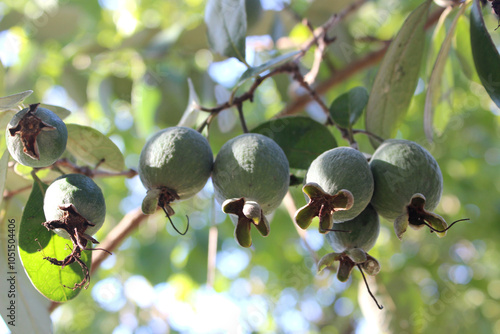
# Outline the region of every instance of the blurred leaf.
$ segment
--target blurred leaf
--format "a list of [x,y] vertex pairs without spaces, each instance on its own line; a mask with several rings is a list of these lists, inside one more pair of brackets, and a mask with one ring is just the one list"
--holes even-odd
[[0,204],[2,203],[3,199],[3,195],[5,184],[7,174],[8,166],[10,155],[8,150],[5,150],[1,158],[0,159]]
[[178,126],[191,127],[195,127],[198,118],[199,112],[199,99],[194,87],[191,79],[188,77],[189,95],[188,100],[188,104],[185,110],[181,119],[178,124]]
[[244,0],[209,0],[206,6],[205,15],[205,22],[207,26],[209,43],[214,51],[222,55],[229,57],[235,57],[245,63],[245,41],[247,28],[245,4]]
[[267,62],[256,67],[252,67],[246,70],[242,75],[238,81],[236,87],[240,86],[247,80],[251,78],[255,77],[264,72],[272,69],[290,60],[301,52],[299,51],[295,51],[277,57],[272,59]]
[[2,151],[7,148],[6,145],[6,141],[5,136],[3,132],[4,131],[14,115],[16,114],[16,111],[12,110],[7,110],[9,111],[0,112],[0,133],[2,133],[2,135],[0,135],[0,151]]
[[327,127],[312,120],[311,118],[303,116],[291,116],[272,120],[264,123],[253,129],[251,132],[266,135],[272,139],[282,148],[288,159],[291,168],[302,169],[308,169],[312,161],[323,152],[337,146],[337,142]]
[[140,135],[144,137],[154,132],[155,122],[155,115],[158,107],[161,101],[161,94],[160,89],[156,86],[148,84],[143,78],[134,82],[132,90],[132,109],[134,113],[134,123]]
[[41,107],[48,109],[52,111],[58,116],[62,119],[64,119],[71,115],[71,111],[63,107],[47,104],[40,104],[40,108]]
[[455,51],[461,66],[462,71],[466,76],[470,80],[478,80],[478,77],[474,78],[475,76],[475,71],[473,67],[474,61],[473,61],[471,45],[470,40],[462,37],[469,35],[470,29],[470,23],[468,18],[464,15],[460,17],[457,25],[454,43],[454,51]]
[[[237,122],[237,118],[236,115],[237,111],[234,107],[232,108],[226,109],[219,113],[217,117],[217,123],[221,132],[226,133],[233,129]],[[220,85],[216,85],[214,89],[215,91],[215,97],[218,105],[225,103],[231,99],[231,93],[227,89]]]
[[15,108],[20,104],[29,96],[34,92],[31,90],[30,90],[4,97],[0,97],[0,112]]
[[[67,301],[75,297],[79,294],[81,289],[71,289],[63,286],[73,287],[76,284],[81,282],[83,278],[83,273],[81,267],[77,262],[63,268],[59,266],[54,265],[43,257],[50,257],[62,260],[72,252],[71,241],[58,236],[44,227],[42,223],[46,221],[43,210],[43,194],[48,186],[35,181],[29,198],[27,202],[23,213],[19,230],[19,251],[23,266],[32,283],[37,290],[48,299],[59,302]],[[90,271],[91,259],[91,251],[83,251],[81,259],[87,266]]]
[[470,33],[472,52],[476,69],[477,72],[482,83],[488,93],[497,106],[500,107],[500,70],[499,66],[500,62],[500,55],[487,30],[483,17],[479,0],[474,0],[470,16]]
[[[428,9],[432,1],[428,0],[411,13],[390,45],[379,67],[368,102],[366,116],[366,129],[371,132],[383,138],[390,138],[394,136],[397,128],[401,123],[406,113],[417,85],[419,71],[423,56],[425,37],[424,25],[428,15]],[[377,141],[370,139],[374,148],[378,145]]]
[[117,146],[106,136],[97,130],[90,127],[74,124],[67,124],[68,136],[68,140],[66,149],[79,160],[91,167],[95,167],[98,165],[100,169],[116,172],[123,171],[125,167],[123,155]]
[[0,95],[2,95],[4,94],[5,84],[5,69],[1,60],[0,58]]
[[443,42],[435,63],[429,80],[425,102],[424,117],[424,130],[428,141],[433,142],[433,123],[434,111],[441,94],[441,82],[451,45],[452,39],[454,35],[458,20],[464,13],[467,7],[464,3],[460,9],[453,21]]
[[337,97],[330,106],[330,114],[333,120],[339,125],[345,128],[351,128],[361,116],[364,109],[365,108],[369,98],[369,94],[365,87],[356,87]]

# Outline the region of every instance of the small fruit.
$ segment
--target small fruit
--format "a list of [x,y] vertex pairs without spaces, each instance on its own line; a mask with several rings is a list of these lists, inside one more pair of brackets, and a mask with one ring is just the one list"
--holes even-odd
[[145,214],[153,214],[159,205],[168,216],[175,214],[169,204],[175,200],[191,198],[204,187],[211,173],[213,165],[213,153],[207,140],[198,132],[188,127],[171,127],[159,131],[149,139],[141,151],[138,171],[141,181],[147,190],[147,194],[143,201],[142,209]]
[[334,222],[342,222],[350,220],[356,217],[364,210],[370,201],[374,187],[373,178],[367,160],[360,151],[347,147],[338,147],[323,153],[312,162],[307,172],[303,191],[309,198],[309,203],[298,210],[295,216],[296,223],[304,230],[310,225],[313,218],[319,216],[320,221],[319,232],[326,233],[332,229]]
[[87,282],[87,288],[90,278],[88,268],[80,258],[82,250],[88,250],[87,245],[88,241],[98,245],[98,242],[92,237],[102,226],[104,222],[106,209],[105,204],[104,197],[101,190],[93,180],[86,176],[81,174],[68,174],[57,178],[47,189],[44,198],[44,203],[43,208],[46,220],[43,224],[47,229],[53,231],[60,236],[71,240],[73,244],[73,251],[62,261],[52,258],[45,257],[53,264],[64,267],[76,261],[80,264],[84,273],[84,279],[78,284],[73,288],[83,287]]
[[248,247],[252,244],[250,232],[253,223],[263,236],[267,236],[269,232],[269,224],[265,215],[271,214],[280,204],[288,190],[290,177],[288,161],[283,151],[271,138],[258,134],[248,133],[236,137],[230,140],[223,145],[216,158],[212,177],[217,200],[221,203],[224,212],[238,216],[235,231],[235,238],[241,246]]
[[62,154],[65,150],[68,136],[67,129],[63,121],[54,113],[48,109],[39,107],[39,104],[33,104],[15,114],[7,126],[6,136],[7,146],[12,157],[19,163],[23,165],[36,168],[41,167],[46,167],[53,164]]
[[394,220],[394,226],[397,237],[401,239],[409,224],[413,228],[418,229],[426,225],[436,232],[441,237],[446,234],[447,225],[443,218],[431,212],[439,203],[443,187],[443,181],[441,171],[437,162],[428,151],[414,141],[390,139],[380,145],[371,158],[370,165],[374,178],[375,186],[373,197],[371,202],[377,212],[383,217],[389,220]]
[[[325,267],[331,267],[335,261],[339,261],[339,265],[337,275],[338,281],[344,282],[348,280],[354,266],[358,267],[364,277],[363,268],[369,275],[377,275],[380,270],[380,265],[378,261],[367,253],[375,244],[379,234],[380,228],[378,215],[371,205],[368,205],[362,213],[353,219],[336,225],[340,225],[343,231],[349,230],[350,233],[341,233],[339,229],[326,235],[327,240],[335,252],[327,254],[321,258],[318,264],[318,271],[322,271]],[[372,295],[379,308],[382,308]],[[369,287],[365,279],[365,283],[370,293]]]

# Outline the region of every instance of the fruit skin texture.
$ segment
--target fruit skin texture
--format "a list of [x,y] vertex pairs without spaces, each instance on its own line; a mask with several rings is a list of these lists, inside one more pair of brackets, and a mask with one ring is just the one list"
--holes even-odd
[[225,143],[219,152],[214,163],[213,180],[216,197],[221,204],[227,199],[236,198],[244,198],[249,201],[254,201],[259,204],[264,214],[270,214],[278,207],[288,190],[290,177],[288,160],[282,149],[271,139],[260,134],[248,133],[236,137]]
[[213,154],[209,144],[205,137],[193,129],[185,127],[171,127],[159,131],[150,138],[141,151],[138,171],[141,180],[143,184],[148,190],[165,187],[169,190],[175,192],[179,199],[185,199],[194,195],[204,187],[210,175],[213,165]]
[[55,128],[55,130],[45,131],[41,131],[36,138],[39,154],[39,161],[29,156],[23,151],[24,147],[19,134],[12,136],[8,130],[14,128],[18,125],[20,121],[28,112],[31,108],[26,108],[15,114],[7,126],[6,139],[8,149],[12,157],[20,164],[31,167],[46,167],[53,164],[62,154],[65,150],[68,136],[66,125],[54,112],[46,108],[38,107],[34,115],[39,118],[45,123]]
[[353,206],[347,210],[333,212],[333,218],[335,222],[342,222],[350,220],[359,215],[366,207],[370,201],[373,193],[374,187],[373,177],[366,159],[362,153],[355,149],[348,147],[338,147],[323,153],[312,162],[307,172],[305,183],[316,183],[321,187],[323,191],[331,195],[334,195],[343,189],[350,191],[354,198]]
[[[63,211],[58,207],[65,204],[73,204],[77,211],[85,218],[96,226],[90,226],[86,229],[85,233],[91,236],[95,234],[102,226],[105,219],[106,207],[103,194],[99,186],[90,178],[82,174],[68,174],[60,177],[53,181],[46,191],[43,206],[45,217],[47,221],[58,220],[63,217]],[[68,233],[60,228],[53,231],[64,238],[69,239]]]
[[331,232],[326,235],[327,240],[335,252],[341,253],[349,249],[358,248],[363,249],[366,253],[374,246],[378,237],[380,229],[378,214],[371,205],[368,205],[362,213],[353,219],[345,222],[346,224],[341,225],[343,230],[349,230],[351,233],[335,232]]
[[381,216],[389,220],[394,220],[403,213],[415,194],[422,194],[425,198],[425,209],[431,211],[435,209],[440,200],[443,187],[443,181],[441,171],[436,161],[428,151],[418,144],[412,141],[396,139],[389,139],[380,145],[371,158],[370,167],[374,178],[375,188],[371,203]]

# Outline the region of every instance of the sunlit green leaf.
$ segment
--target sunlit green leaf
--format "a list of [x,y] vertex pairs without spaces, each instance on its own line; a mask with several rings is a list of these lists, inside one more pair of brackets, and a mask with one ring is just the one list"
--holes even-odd
[[479,0],[474,0],[470,16],[470,36],[473,56],[476,70],[483,85],[495,104],[500,107],[500,55],[497,48],[493,42],[483,19],[480,2]]
[[[83,274],[82,269],[78,263],[74,263],[64,267],[54,265],[43,257],[50,257],[62,260],[71,253],[72,249],[71,241],[58,236],[44,227],[42,223],[46,221],[43,210],[43,194],[48,186],[35,181],[29,198],[24,211],[19,228],[19,251],[23,266],[31,281],[34,286],[42,295],[51,300],[61,302],[67,301],[75,297],[79,294],[81,289],[78,288],[74,290],[67,287],[73,287],[83,279]],[[91,251],[83,251],[81,258],[90,270],[91,256]]]
[[15,108],[20,104],[21,104],[23,100],[33,93],[33,91],[31,90],[30,90],[4,97],[0,97],[0,112],[3,111]]
[[[432,1],[428,0],[410,14],[389,47],[379,67],[373,86],[367,106],[366,125],[367,130],[386,139],[394,136],[398,126],[402,123],[416,88],[421,63],[424,49],[425,36],[424,25],[428,15],[428,9]],[[371,139],[373,146],[377,146],[379,142]]]
[[63,107],[53,105],[45,104],[40,104],[40,108],[41,107],[48,109],[52,111],[58,116],[62,119],[64,119],[70,115],[71,113],[72,112]]
[[325,151],[333,148],[337,146],[337,142],[329,130],[323,125],[310,119],[312,118],[301,116],[293,116],[276,119],[263,123],[250,132],[259,133],[269,137],[275,141],[283,150],[287,157],[291,168],[302,169],[307,169],[315,158]]
[[205,21],[208,31],[208,39],[211,46],[214,51],[222,55],[229,57],[235,57],[245,63],[245,41],[247,28],[245,4],[245,0],[208,0],[205,11]]
[[355,87],[348,92],[341,95],[334,100],[330,107],[330,114],[333,120],[339,125],[345,128],[351,128],[361,116],[364,109],[368,101],[369,95],[365,87]]
[[155,123],[155,115],[158,107],[161,101],[161,90],[156,86],[150,85],[142,79],[134,82],[132,90],[132,109],[134,113],[134,125],[141,136],[146,137],[154,131]]
[[458,21],[461,15],[463,15],[467,7],[464,3],[454,19],[442,44],[441,48],[434,64],[432,72],[429,81],[426,97],[424,115],[424,129],[428,140],[432,143],[433,137],[433,124],[434,110],[441,94],[441,81],[444,71],[452,41]]
[[76,124],[67,124],[68,134],[68,140],[66,149],[74,156],[89,166],[94,167],[98,166],[101,169],[116,172],[123,171],[125,166],[124,162],[124,158],[118,147],[107,137],[94,128],[89,127]]

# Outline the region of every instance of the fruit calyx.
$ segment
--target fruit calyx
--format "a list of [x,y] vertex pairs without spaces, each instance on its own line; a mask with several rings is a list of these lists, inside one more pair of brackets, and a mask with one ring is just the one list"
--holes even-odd
[[350,276],[353,268],[357,266],[361,273],[367,290],[379,309],[383,309],[383,306],[379,304],[377,300],[371,291],[364,275],[364,271],[372,276],[377,275],[380,271],[380,265],[378,261],[360,248],[352,248],[340,253],[331,252],[322,257],[318,263],[318,272],[320,272],[327,267],[332,268],[335,261],[339,261],[337,276],[338,280],[342,282],[346,282]]
[[148,214],[153,214],[159,206],[163,210],[175,231],[181,235],[185,235],[189,228],[189,218],[187,215],[187,224],[185,232],[180,232],[172,221],[170,216],[174,215],[176,213],[170,205],[170,203],[176,200],[179,200],[180,198],[176,191],[173,190],[166,187],[159,187],[152,189],[148,190],[146,195],[142,203],[142,209],[143,213]]
[[239,198],[237,199],[229,199],[223,202],[222,207],[223,212],[236,215],[238,218],[235,229],[235,237],[239,245],[243,247],[249,247],[252,245],[251,232],[250,234],[252,223],[263,237],[269,235],[270,229],[269,223],[258,203],[254,201],[248,201],[243,198]]
[[337,211],[348,210],[353,206],[354,198],[351,192],[345,189],[339,191],[333,195],[326,193],[319,184],[312,182],[304,185],[302,190],[309,198],[309,203],[298,210],[295,215],[295,220],[298,226],[303,229],[307,229],[314,217],[318,216],[320,220],[319,228],[319,232],[325,234],[332,230],[333,224],[333,213]]
[[407,206],[405,212],[396,218],[394,222],[394,229],[397,236],[401,241],[403,235],[406,231],[408,226],[409,226],[416,230],[420,229],[425,226],[429,228],[431,233],[435,231],[438,237],[444,237],[448,229],[449,229],[456,223],[462,221],[469,220],[468,218],[457,220],[448,226],[444,218],[436,214],[425,209],[426,200],[424,195],[418,193],[412,196],[410,203]]
[[73,204],[65,204],[58,207],[63,213],[62,218],[57,220],[50,220],[41,224],[50,231],[57,229],[65,230],[69,235],[73,245],[72,252],[63,260],[57,260],[56,258],[44,257],[47,260],[53,264],[64,267],[76,261],[81,266],[84,276],[81,282],[72,287],[73,290],[83,287],[87,289],[90,283],[90,273],[88,267],[81,259],[81,254],[82,250],[102,250],[111,254],[109,251],[101,248],[87,248],[88,240],[94,244],[99,244],[99,242],[86,233],[87,227],[96,226],[81,215]]
[[16,136],[14,135],[19,134],[21,141],[23,145],[23,149],[24,153],[33,159],[40,160],[38,145],[36,140],[41,131],[47,131],[56,130],[56,128],[46,123],[39,118],[35,114],[40,104],[39,102],[35,104],[29,104],[29,110],[22,118],[15,127],[9,128],[9,132],[11,136]]

